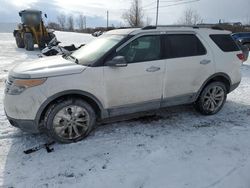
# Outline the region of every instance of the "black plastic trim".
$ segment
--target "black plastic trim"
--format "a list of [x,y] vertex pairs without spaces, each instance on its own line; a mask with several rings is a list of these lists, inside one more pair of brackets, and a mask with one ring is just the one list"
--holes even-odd
[[240,84],[242,82],[237,82],[239,83],[236,83],[232,85],[231,85],[229,93],[230,92],[231,92],[235,90]]
[[200,94],[208,82],[212,80],[212,79],[216,77],[221,76],[228,80],[230,84],[230,89],[232,85],[232,83],[230,78],[227,74],[223,73],[216,73],[211,76],[204,82],[199,90],[196,95],[195,100],[196,101],[200,95]]
[[39,127],[35,120],[31,120],[15,119],[10,117],[6,115],[8,120],[9,120],[10,124],[15,127],[20,128],[22,131],[32,133],[38,133],[40,132]]

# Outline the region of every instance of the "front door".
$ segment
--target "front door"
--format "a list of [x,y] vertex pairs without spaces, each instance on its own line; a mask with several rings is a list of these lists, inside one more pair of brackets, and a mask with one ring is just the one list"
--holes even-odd
[[144,35],[130,40],[124,47],[117,51],[115,56],[124,56],[126,61],[128,65],[125,67],[114,67],[104,66],[104,74],[106,94],[106,104],[110,110],[110,115],[117,115],[159,108],[162,96],[163,90],[163,79],[165,71],[165,62],[162,58],[161,47],[161,35]]

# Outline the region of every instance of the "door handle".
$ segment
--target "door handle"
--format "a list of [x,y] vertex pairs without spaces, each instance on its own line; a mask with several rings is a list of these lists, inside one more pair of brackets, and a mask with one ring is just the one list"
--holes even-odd
[[160,70],[161,68],[160,67],[152,66],[146,69],[147,72],[155,72]]
[[200,60],[200,64],[205,65],[211,63],[211,60],[207,60],[205,59],[201,61]]

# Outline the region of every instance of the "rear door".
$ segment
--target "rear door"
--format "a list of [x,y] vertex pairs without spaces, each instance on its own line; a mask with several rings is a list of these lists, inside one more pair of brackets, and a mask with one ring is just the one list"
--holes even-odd
[[207,78],[215,72],[215,69],[213,57],[209,49],[206,49],[204,43],[206,42],[200,37],[194,33],[168,33],[165,38],[165,44],[166,72],[164,82],[163,106],[169,106],[171,105],[187,103],[193,100],[193,98]]

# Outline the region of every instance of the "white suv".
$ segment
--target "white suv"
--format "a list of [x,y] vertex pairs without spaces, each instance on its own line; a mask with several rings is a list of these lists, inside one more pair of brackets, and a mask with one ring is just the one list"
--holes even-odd
[[148,27],[141,29],[131,29],[113,30],[94,40],[69,56],[59,56],[44,58],[31,62],[25,62],[18,65],[10,72],[6,85],[4,104],[6,114],[11,124],[25,131],[34,132],[44,130],[57,141],[67,143],[79,141],[88,135],[98,121],[111,117],[157,109],[177,105],[193,103],[197,110],[203,114],[208,115],[214,114],[221,110],[226,100],[227,95],[238,86],[241,80],[240,67],[244,58],[242,53],[231,37],[229,32],[220,30],[191,27],[165,27]]

